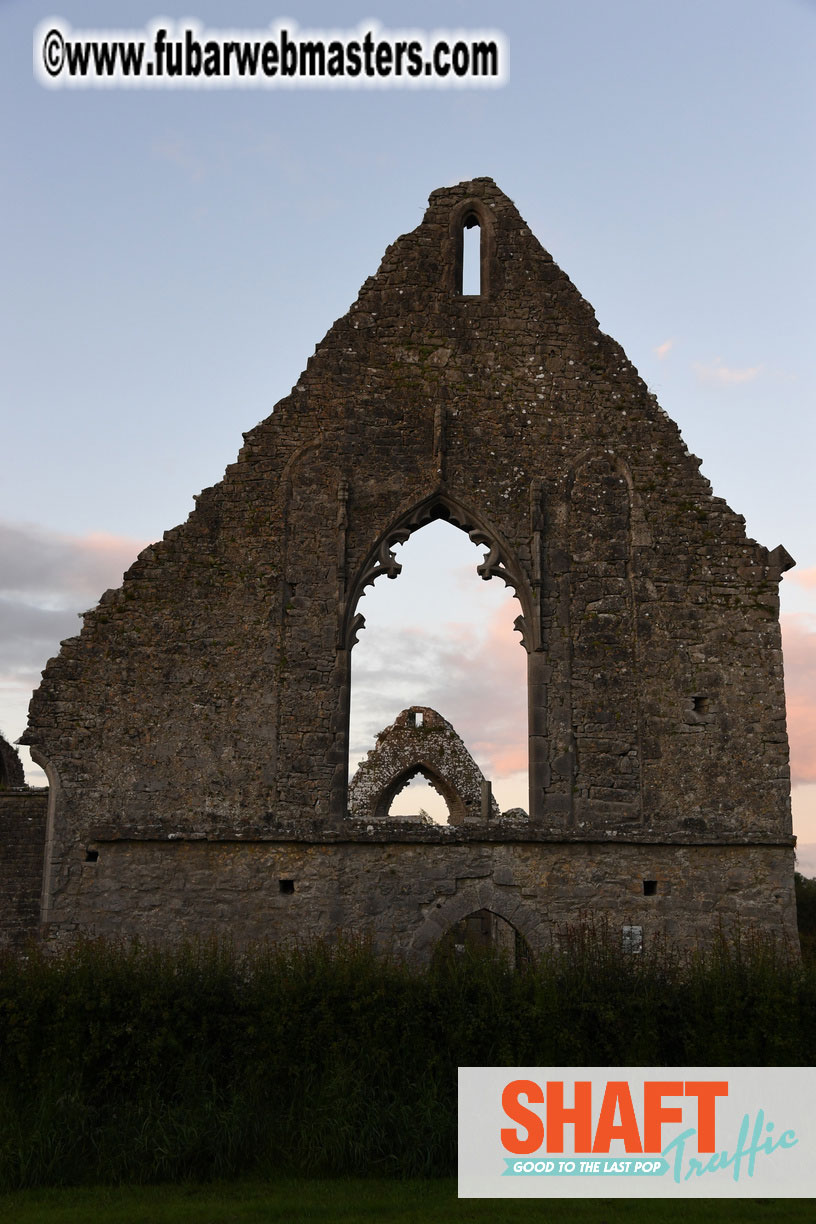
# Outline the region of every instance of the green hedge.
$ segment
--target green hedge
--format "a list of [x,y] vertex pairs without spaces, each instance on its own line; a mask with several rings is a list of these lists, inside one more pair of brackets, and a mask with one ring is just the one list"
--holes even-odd
[[816,1061],[816,970],[786,961],[757,942],[718,947],[706,957],[624,956],[600,934],[576,931],[543,966],[515,972],[504,962],[475,955],[420,971],[376,956],[367,948],[316,946],[288,952],[268,948],[239,956],[223,946],[201,945],[172,951],[85,943],[57,956],[33,949],[24,957],[7,956],[0,964],[0,1188],[76,1182],[129,1182],[234,1176],[241,1173],[448,1175],[456,1168],[456,1067],[462,1065],[809,1065]]

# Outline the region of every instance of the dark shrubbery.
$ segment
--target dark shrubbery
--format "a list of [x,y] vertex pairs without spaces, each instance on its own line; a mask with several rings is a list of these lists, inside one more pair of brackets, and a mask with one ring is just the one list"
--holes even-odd
[[600,934],[580,929],[542,966],[515,972],[504,962],[479,956],[447,961],[423,972],[376,956],[365,948],[318,946],[295,951],[263,949],[241,956],[222,946],[203,945],[172,951],[85,943],[57,957],[33,950],[24,958],[7,957],[0,965],[0,1186],[7,1188],[64,1183],[224,1177],[245,1173],[448,1175],[456,1168],[456,1070],[458,1065],[811,1065],[816,1053],[816,971],[787,961],[757,941],[718,947],[709,955],[682,959],[669,953],[625,956]]
[[795,887],[799,933],[803,956],[807,960],[816,959],[816,879],[805,877],[797,872],[795,876]]

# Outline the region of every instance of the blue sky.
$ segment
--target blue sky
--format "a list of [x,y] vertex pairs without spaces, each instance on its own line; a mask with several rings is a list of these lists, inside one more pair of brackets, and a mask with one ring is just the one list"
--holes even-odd
[[[3,454],[0,500],[0,730],[13,739],[23,730],[27,700],[47,657],[145,543],[188,516],[194,492],[219,480],[247,431],[287,393],[327,328],[349,305],[393,238],[417,225],[433,188],[486,173],[511,197],[537,236],[595,308],[602,327],[619,341],[702,462],[715,491],[746,517],[748,532],[769,548],[783,542],[799,564],[783,583],[797,821],[802,841],[816,843],[816,546],[814,542],[814,249],[816,4],[802,0],[575,0],[532,4],[437,3],[229,4],[53,3],[0,0],[3,318],[0,356]],[[386,29],[501,29],[509,46],[509,79],[502,89],[216,91],[46,90],[32,73],[32,34],[42,19],[55,14],[76,29],[140,28],[157,15],[197,17],[205,27],[257,29],[288,16],[302,29],[349,29],[372,17]],[[474,661],[500,611],[456,604],[468,563],[439,539],[422,546],[438,602],[427,624],[407,591],[381,614],[392,643],[402,617],[406,653],[422,637],[425,675],[451,664],[450,635],[471,634]],[[360,741],[392,717],[373,691],[360,697]],[[494,771],[512,736],[509,698],[504,732],[484,733],[486,766]],[[385,646],[361,649],[358,677],[375,677]],[[490,701],[468,690],[450,698],[454,711]]]

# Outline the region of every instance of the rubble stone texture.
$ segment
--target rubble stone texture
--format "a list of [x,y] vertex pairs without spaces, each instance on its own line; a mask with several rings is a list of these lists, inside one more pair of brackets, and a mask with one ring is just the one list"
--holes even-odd
[[392,725],[380,733],[375,746],[359,767],[349,787],[349,814],[360,820],[381,819],[388,816],[391,802],[416,775],[424,776],[443,797],[448,807],[450,824],[463,824],[466,820],[498,818],[500,814],[486,779],[453,727],[435,711],[427,707],[414,706],[400,714]]
[[[535,955],[561,923],[590,916],[687,945],[740,923],[796,941],[789,780],[777,589],[790,557],[746,538],[743,519],[715,496],[680,437],[618,345],[600,331],[590,308],[492,180],[483,178],[433,192],[422,224],[393,244],[345,317],[330,328],[292,392],[252,431],[220,484],[201,493],[189,520],[142,553],[118,590],[108,591],[47,669],[32,702],[27,741],[50,780],[42,919],[54,938],[83,932],[168,937],[221,929],[238,941],[356,933],[420,958],[467,915],[486,908],[516,926]],[[347,803],[350,658],[361,624],[357,602],[370,581],[399,574],[392,547],[440,516],[489,548],[479,573],[508,583],[523,609],[517,624],[529,662],[529,816],[475,818],[438,826],[358,815]],[[481,234],[481,293],[461,293],[463,231],[476,224]]]

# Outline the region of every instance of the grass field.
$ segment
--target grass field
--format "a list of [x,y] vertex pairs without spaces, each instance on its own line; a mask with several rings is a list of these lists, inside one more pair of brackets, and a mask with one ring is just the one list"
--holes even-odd
[[783,1224],[809,1224],[815,1218],[812,1200],[689,1200],[611,1200],[506,1202],[499,1200],[457,1200],[454,1179],[400,1181],[351,1179],[321,1180],[282,1179],[271,1182],[244,1181],[201,1185],[33,1190],[0,1196],[0,1219],[15,1224],[256,1224],[483,1224],[562,1224],[639,1224]]

